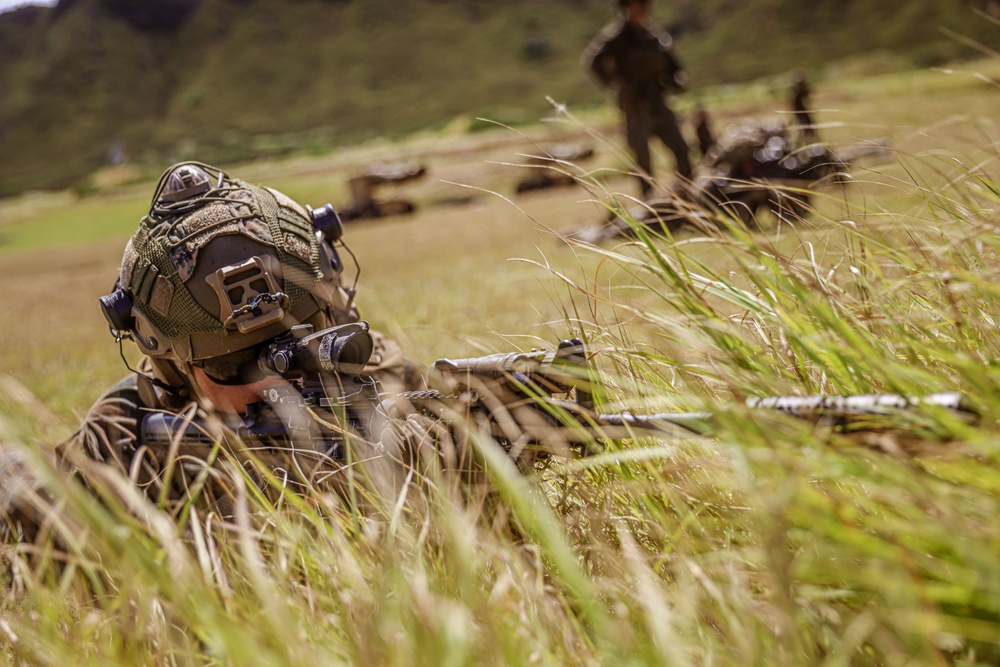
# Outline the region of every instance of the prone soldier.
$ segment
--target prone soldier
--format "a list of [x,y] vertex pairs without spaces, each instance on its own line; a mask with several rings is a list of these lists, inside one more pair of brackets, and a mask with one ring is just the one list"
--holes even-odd
[[341,223],[329,205],[315,211],[270,188],[247,183],[202,163],[183,163],[167,169],[160,181],[148,212],[126,246],[114,291],[100,301],[116,340],[132,339],[143,356],[138,368],[95,402],[78,433],[58,448],[59,458],[69,466],[90,460],[112,464],[146,491],[149,497],[185,501],[194,487],[224,512],[229,501],[224,483],[202,487],[194,482],[216,458],[256,471],[259,480],[273,474],[287,485],[325,483],[344,496],[349,485],[361,483],[373,494],[392,494],[408,455],[406,440],[413,424],[387,418],[379,408],[379,391],[398,392],[423,389],[423,375],[394,342],[360,322],[352,290],[342,283],[343,266],[338,251]]
[[[225,517],[233,512],[235,477],[245,472],[263,495],[274,496],[291,487],[329,489],[362,512],[392,507],[413,472],[440,470],[459,475],[465,492],[490,494],[466,436],[483,433],[502,445],[519,465],[532,466],[536,443],[564,453],[574,441],[552,421],[546,396],[573,390],[565,379],[583,375],[580,341],[567,341],[549,362],[525,356],[531,371],[497,362],[494,358],[437,362],[439,389],[428,387],[428,373],[406,358],[396,344],[360,320],[351,289],[343,284],[341,224],[330,204],[313,211],[272,188],[247,183],[209,165],[192,162],[172,166],[161,177],[148,211],[126,245],[114,289],[100,303],[116,342],[132,340],[143,356],[135,369],[96,401],[76,434],[55,448],[58,467],[77,472],[84,483],[107,482],[110,469],[170,512],[180,512],[193,501]],[[21,461],[0,455],[0,534],[31,541],[58,501]],[[574,371],[544,371],[553,363]],[[542,396],[535,395],[536,379],[542,383]]]
[[[505,383],[460,382],[465,375],[459,368],[445,392],[428,388],[426,371],[407,359],[398,345],[360,320],[352,289],[343,284],[341,221],[330,204],[312,211],[277,190],[241,181],[210,165],[192,162],[171,166],[160,179],[148,211],[127,243],[113,291],[101,299],[101,307],[118,344],[131,339],[143,356],[135,369],[96,401],[76,434],[56,447],[56,464],[66,472],[76,471],[85,484],[108,479],[108,467],[169,512],[180,512],[193,501],[225,517],[233,512],[234,475],[246,473],[264,495],[276,496],[293,487],[330,489],[361,512],[393,506],[414,470],[423,473],[435,466],[470,482],[482,478],[464,436],[480,426],[469,418],[474,410],[489,423],[499,415],[509,418],[496,438],[524,443],[551,438],[542,411],[525,411],[523,395],[500,391],[516,408],[486,394]],[[30,465],[0,451],[0,531],[5,539],[34,540],[56,503]],[[510,414],[526,417],[524,427],[510,422]],[[514,457],[530,466],[530,455]]]

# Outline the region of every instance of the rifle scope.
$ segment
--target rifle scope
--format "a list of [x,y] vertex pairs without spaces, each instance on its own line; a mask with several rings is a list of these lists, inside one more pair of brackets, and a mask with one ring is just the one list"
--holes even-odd
[[306,324],[293,327],[288,335],[274,341],[261,352],[258,364],[265,373],[289,379],[311,374],[338,373],[351,375],[360,373],[370,360],[374,346],[367,322],[363,321],[328,328],[314,333],[312,325]]

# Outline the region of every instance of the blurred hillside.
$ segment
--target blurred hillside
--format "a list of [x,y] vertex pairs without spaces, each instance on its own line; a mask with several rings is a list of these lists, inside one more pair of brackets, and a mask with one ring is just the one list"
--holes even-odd
[[[166,0],[61,0],[55,8],[22,8],[0,17],[0,197],[29,189],[69,187],[110,160],[126,158],[159,164],[188,157],[223,162],[292,151],[325,150],[379,134],[390,136],[446,124],[459,117],[485,116],[509,123],[531,122],[549,109],[546,96],[578,106],[607,100],[580,68],[578,56],[590,38],[610,17],[610,0]],[[996,48],[1000,29],[980,12],[997,4],[990,0],[660,0],[656,17],[672,30],[695,87],[746,80],[799,68],[816,71],[833,61],[876,50],[891,50],[894,65],[928,66],[977,53],[955,34]]]

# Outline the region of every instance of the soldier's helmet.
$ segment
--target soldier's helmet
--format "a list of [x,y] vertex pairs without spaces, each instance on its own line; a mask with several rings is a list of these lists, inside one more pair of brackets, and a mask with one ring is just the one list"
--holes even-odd
[[319,328],[353,319],[350,293],[340,286],[342,266],[334,245],[340,239],[340,223],[331,205],[315,210],[304,207],[278,191],[232,178],[220,169],[201,163],[191,162],[171,166],[161,177],[148,212],[127,244],[114,292],[100,300],[111,329],[119,337],[131,337],[152,362],[155,375],[170,386],[182,383],[191,364],[199,365],[217,382],[238,383],[240,367],[255,360],[254,348],[300,323],[310,323]]

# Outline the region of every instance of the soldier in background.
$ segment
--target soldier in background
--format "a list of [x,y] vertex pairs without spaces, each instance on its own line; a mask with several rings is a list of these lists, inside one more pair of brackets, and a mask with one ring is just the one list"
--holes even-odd
[[640,170],[639,178],[642,193],[645,198],[652,188],[652,173],[649,140],[651,135],[659,137],[675,157],[677,174],[685,179],[690,179],[692,175],[689,150],[676,116],[667,103],[667,95],[670,90],[682,91],[686,89],[687,77],[671,49],[672,37],[650,20],[651,0],[619,0],[620,15],[595,37],[584,52],[583,62],[602,85],[615,91],[625,119],[627,141]]
[[704,107],[698,106],[693,119],[698,146],[700,152],[703,160],[707,158],[710,150],[717,144],[711,128],[710,116]]
[[791,105],[798,126],[800,139],[803,144],[817,143],[818,138],[810,111],[810,103],[809,99],[811,92],[808,82],[804,74],[797,73],[793,81]]

